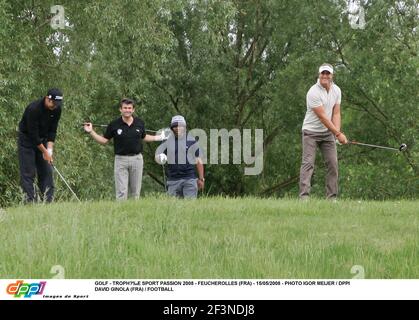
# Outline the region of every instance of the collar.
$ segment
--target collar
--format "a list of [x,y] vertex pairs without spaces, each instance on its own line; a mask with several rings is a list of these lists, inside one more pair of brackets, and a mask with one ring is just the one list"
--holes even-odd
[[[123,122],[123,118],[121,115],[118,120],[119,124],[123,124],[122,125],[124,124],[128,126],[128,125],[124,120]],[[133,117],[133,121],[131,125],[135,123],[136,123],[137,119],[134,115]]]
[[187,134],[185,131],[185,135],[184,133],[181,137],[174,135],[176,141],[177,140],[186,140],[187,136]]

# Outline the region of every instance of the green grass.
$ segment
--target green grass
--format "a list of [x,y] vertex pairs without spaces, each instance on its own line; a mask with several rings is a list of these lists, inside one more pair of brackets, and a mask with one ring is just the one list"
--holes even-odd
[[319,200],[300,202],[296,200],[241,198],[207,198],[194,201],[188,201],[162,197],[148,197],[138,201],[116,202],[64,203],[8,208],[0,220],[0,278],[50,278],[55,276],[49,272],[54,265],[64,266],[66,278],[287,278],[352,278],[351,269],[355,264],[364,267],[366,278],[419,278],[419,201],[381,202],[342,201],[335,203]]

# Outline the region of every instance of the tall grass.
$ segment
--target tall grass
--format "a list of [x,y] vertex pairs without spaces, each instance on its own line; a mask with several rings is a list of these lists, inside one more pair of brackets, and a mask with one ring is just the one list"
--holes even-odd
[[66,278],[321,278],[352,278],[351,269],[354,265],[360,265],[364,269],[366,278],[419,278],[419,201],[381,202],[342,201],[335,203],[319,200],[308,201],[243,198],[204,198],[193,202],[163,197],[147,197],[137,201],[117,202],[64,203],[49,205],[24,206],[6,209],[0,221],[0,278],[52,278],[51,268],[57,264],[64,268]]

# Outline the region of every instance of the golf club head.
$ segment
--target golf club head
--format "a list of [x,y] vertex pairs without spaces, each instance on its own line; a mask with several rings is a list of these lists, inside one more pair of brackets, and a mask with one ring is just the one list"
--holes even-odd
[[407,149],[407,145],[403,143],[403,144],[400,145],[399,150],[400,152],[401,150],[401,152],[406,150]]

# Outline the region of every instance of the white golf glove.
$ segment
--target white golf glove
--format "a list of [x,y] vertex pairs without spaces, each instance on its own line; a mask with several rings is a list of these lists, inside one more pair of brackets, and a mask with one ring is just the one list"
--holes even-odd
[[162,153],[155,156],[155,158],[156,162],[161,165],[163,165],[167,162],[167,158],[166,154]]
[[50,156],[54,155],[53,154],[53,149],[52,148],[48,148],[47,151]]
[[165,128],[167,129],[162,129],[162,130],[157,136],[159,137],[158,141],[163,141],[167,140],[170,134],[170,129]]
[[164,132],[161,132],[158,136],[158,141],[164,141],[165,140],[165,136]]

